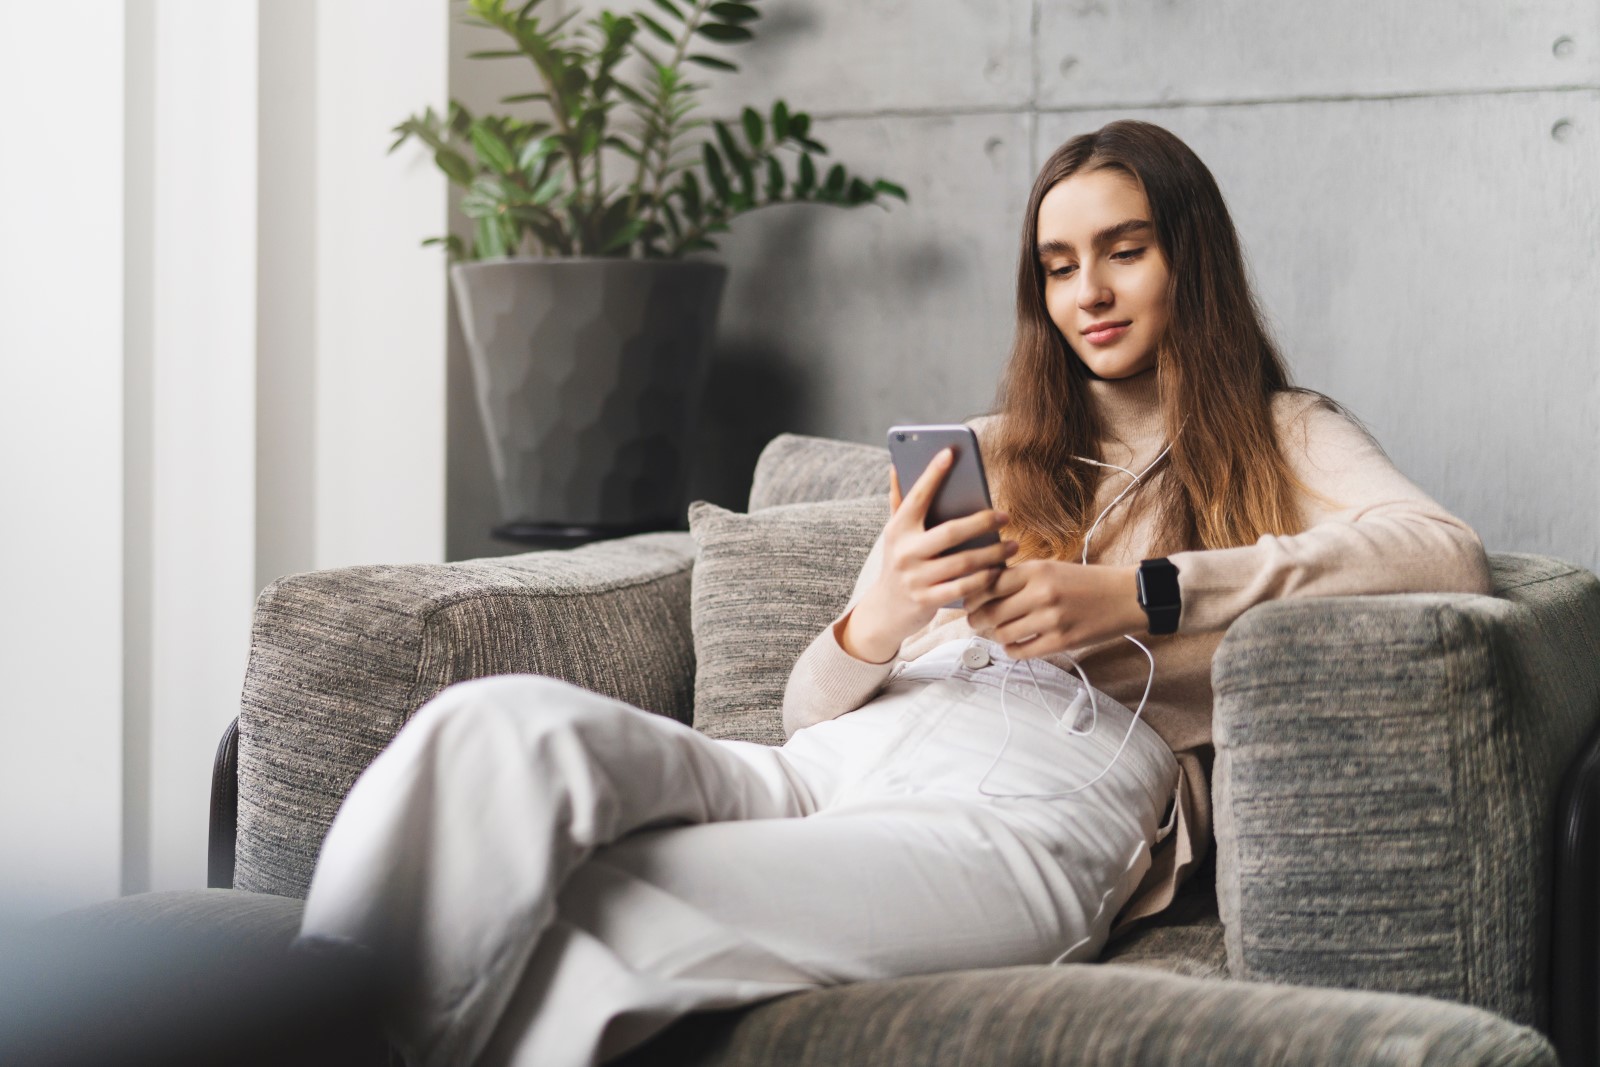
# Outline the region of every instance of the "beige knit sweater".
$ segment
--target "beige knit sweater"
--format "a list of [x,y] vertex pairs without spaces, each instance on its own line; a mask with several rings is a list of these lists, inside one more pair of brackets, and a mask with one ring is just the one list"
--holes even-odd
[[[1174,750],[1181,770],[1178,830],[1157,847],[1153,867],[1118,920],[1119,926],[1165,909],[1182,880],[1204,856],[1210,842],[1211,660],[1224,630],[1247,608],[1272,598],[1412,592],[1490,592],[1486,555],[1476,534],[1403,476],[1364,430],[1305,394],[1283,393],[1272,405],[1279,441],[1294,473],[1312,494],[1299,499],[1304,531],[1294,536],[1264,535],[1252,546],[1168,554],[1177,568],[1183,609],[1176,635],[1140,636],[1156,658],[1156,674],[1143,717]],[[880,573],[882,535],[863,564],[846,609],[809,644],[792,669],[782,705],[786,734],[850,712],[874,698],[896,663],[974,633],[960,609],[941,609],[926,627],[904,640],[896,657],[882,664],[857,660],[841,648],[836,631]],[[1157,456],[1165,444],[1153,370],[1130,379],[1088,382],[1107,430],[1102,460],[1139,472]],[[1073,651],[1095,687],[1133,709],[1147,684],[1148,660],[1131,642],[1115,639]],[[1153,554],[1154,509],[1132,507],[1144,484],[1107,515],[1092,540],[1089,562],[1129,566]],[[1129,475],[1107,470],[1098,490],[1097,514],[1128,484]],[[982,445],[996,415],[970,420]],[[1065,656],[1049,659],[1070,670]]]

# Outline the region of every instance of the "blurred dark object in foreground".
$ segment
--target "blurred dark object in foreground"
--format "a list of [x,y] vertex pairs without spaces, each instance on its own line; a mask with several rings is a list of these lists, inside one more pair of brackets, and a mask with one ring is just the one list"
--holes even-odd
[[14,930],[0,945],[0,1063],[45,1067],[201,1067],[288,1067],[387,1067],[400,1064],[381,1035],[378,1021],[389,990],[377,966],[365,954],[344,952],[292,953],[287,948],[297,929],[300,902],[262,896],[242,910],[233,890],[207,892],[215,906],[196,908],[196,893],[146,894],[93,906]]

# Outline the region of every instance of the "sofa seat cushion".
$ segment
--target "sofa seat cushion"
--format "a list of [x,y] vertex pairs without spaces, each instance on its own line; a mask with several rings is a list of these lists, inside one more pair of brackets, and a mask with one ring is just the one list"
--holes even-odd
[[794,664],[811,640],[842,610],[872,544],[888,518],[887,497],[866,497],[773,506],[744,515],[700,500],[690,505],[688,522],[699,550],[692,576],[690,607],[696,665],[693,726],[712,737],[776,745],[785,741],[781,709],[784,689]]
[[987,1067],[1077,1067],[1173,1064],[1197,1065],[1272,1064],[1276,1067],[1415,1067],[1469,1064],[1503,1067],[1556,1067],[1555,1053],[1541,1034],[1480,1009],[1414,996],[1197,979],[1134,966],[1088,964],[971,970],[849,985],[793,994],[745,1010],[687,1016],[642,1047],[613,1062],[613,1067],[638,1067],[666,1063],[711,1067],[908,1067],[935,1064]]
[[1102,952],[1100,962],[1144,966],[1196,978],[1228,978],[1228,969],[1223,925],[1219,916],[1214,886],[1207,863],[1202,873],[1184,885],[1170,906],[1151,918],[1137,923],[1113,939]]

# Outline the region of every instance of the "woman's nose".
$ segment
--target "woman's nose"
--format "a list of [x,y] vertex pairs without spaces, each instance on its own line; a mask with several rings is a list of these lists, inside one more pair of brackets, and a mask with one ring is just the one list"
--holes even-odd
[[1079,273],[1079,284],[1078,303],[1081,308],[1086,310],[1107,305],[1112,301],[1112,293],[1099,277],[1097,272],[1082,266]]

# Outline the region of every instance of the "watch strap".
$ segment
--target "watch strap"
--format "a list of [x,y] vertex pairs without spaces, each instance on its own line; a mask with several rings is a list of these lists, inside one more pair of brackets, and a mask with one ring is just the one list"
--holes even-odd
[[1139,568],[1137,585],[1139,602],[1147,617],[1149,634],[1163,635],[1176,633],[1181,615],[1181,597],[1176,566],[1166,558],[1142,560]]

